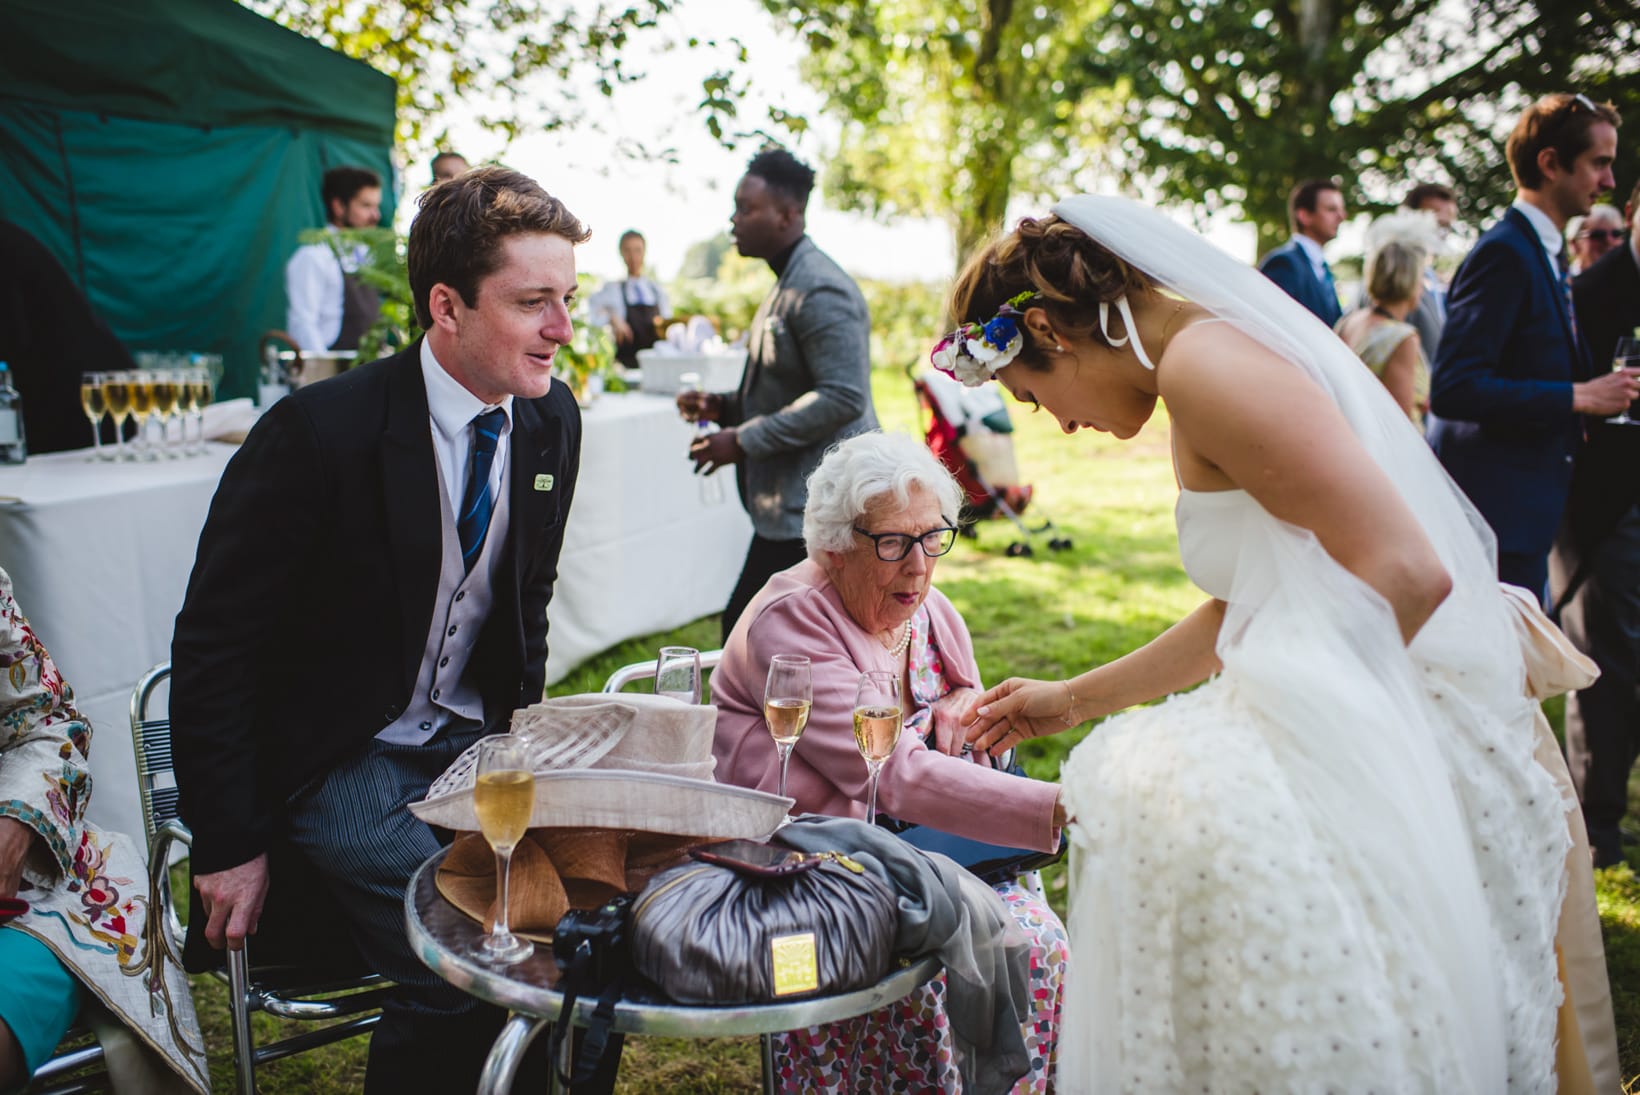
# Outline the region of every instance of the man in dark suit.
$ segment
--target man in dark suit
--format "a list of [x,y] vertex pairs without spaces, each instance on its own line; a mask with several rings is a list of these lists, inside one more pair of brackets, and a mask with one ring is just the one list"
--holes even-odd
[[1597,105],[1581,95],[1558,94],[1541,97],[1520,116],[1505,146],[1518,195],[1502,219],[1484,233],[1458,270],[1448,296],[1447,322],[1432,370],[1429,440],[1442,462],[1498,536],[1499,577],[1542,598],[1546,591],[1548,554],[1564,511],[1576,453],[1587,418],[1615,414],[1640,390],[1634,375],[1607,373],[1591,379],[1585,340],[1576,331],[1564,261],[1563,229],[1567,218],[1587,211],[1597,196],[1611,187],[1619,118],[1610,105]]
[[1312,179],[1299,183],[1290,194],[1288,204],[1292,238],[1266,255],[1259,265],[1259,270],[1329,326],[1334,326],[1343,315],[1332,273],[1325,260],[1322,248],[1335,237],[1345,218],[1344,199],[1339,185],[1331,179]]
[[726,428],[697,440],[690,450],[698,469],[711,473],[721,466],[734,464],[742,501],[752,519],[754,534],[740,575],[722,616],[722,635],[727,638],[741,612],[772,575],[806,559],[802,530],[807,478],[832,444],[877,427],[870,385],[870,320],[866,302],[852,278],[805,235],[805,210],[815,173],[785,150],[767,150],[754,157],[736,189],[732,233],[741,255],[767,260],[778,279],[756,312],[748,338],[748,360],[738,392],[679,394],[678,405],[685,417],[717,421]]
[[[1568,762],[1581,802],[1596,865],[1609,866],[1622,860],[1621,822],[1626,812],[1628,776],[1640,754],[1640,425],[1590,419],[1585,443],[1577,456],[1566,518],[1551,558],[1552,588],[1561,605],[1560,620],[1571,640],[1600,666],[1599,680],[1568,698],[1565,725]],[[1625,210],[1631,234],[1573,282],[1576,318],[1589,349],[1587,380],[1612,367],[1618,337],[1632,336],[1640,323],[1640,252],[1634,230],[1640,227],[1640,187],[1637,183]],[[1640,404],[1630,407],[1629,416],[1640,421]]]
[[411,952],[405,936],[402,901],[410,873],[441,846],[436,834],[403,808],[486,730],[505,731],[512,710],[542,698],[548,607],[578,468],[582,428],[574,399],[551,378],[555,352],[573,337],[569,312],[576,286],[574,246],[589,235],[580,222],[529,178],[500,168],[480,168],[425,192],[409,238],[409,280],[425,337],[404,352],[302,389],[271,406],[229,464],[212,504],[174,637],[171,715],[183,816],[193,831],[194,937],[237,949],[256,928],[265,897],[290,879],[270,876],[268,861],[291,852],[320,878],[365,962],[399,985],[371,1041],[366,1092],[471,1091],[502,1015],[433,975]]

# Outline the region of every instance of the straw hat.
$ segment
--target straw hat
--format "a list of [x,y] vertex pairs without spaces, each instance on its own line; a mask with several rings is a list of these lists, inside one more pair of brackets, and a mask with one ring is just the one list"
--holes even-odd
[[[716,707],[685,704],[667,697],[641,694],[594,694],[555,698],[513,713],[512,732],[527,740],[537,784],[530,827],[605,829],[716,839],[764,839],[777,829],[795,800],[713,781],[714,759],[711,750],[716,720]],[[446,829],[470,831],[479,829],[472,799],[478,746],[463,753],[431,786],[425,799],[408,807],[419,819]]]

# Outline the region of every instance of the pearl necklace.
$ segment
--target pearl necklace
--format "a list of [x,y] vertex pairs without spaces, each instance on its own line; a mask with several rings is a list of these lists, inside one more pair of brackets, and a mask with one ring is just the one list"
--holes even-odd
[[888,648],[889,655],[897,658],[907,650],[912,634],[912,621],[908,620],[905,625],[901,637],[893,647]]

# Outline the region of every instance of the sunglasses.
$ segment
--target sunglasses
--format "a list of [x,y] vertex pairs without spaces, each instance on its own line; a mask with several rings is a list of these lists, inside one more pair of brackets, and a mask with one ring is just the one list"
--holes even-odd
[[1592,229],[1578,232],[1578,237],[1594,241],[1603,241],[1620,242],[1628,234],[1622,229]]

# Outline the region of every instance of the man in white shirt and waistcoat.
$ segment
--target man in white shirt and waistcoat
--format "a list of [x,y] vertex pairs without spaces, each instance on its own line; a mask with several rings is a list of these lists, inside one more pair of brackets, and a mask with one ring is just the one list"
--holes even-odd
[[[285,273],[287,304],[286,331],[304,353],[322,354],[328,350],[357,350],[361,336],[373,325],[380,311],[380,294],[356,275],[368,252],[362,245],[337,250],[332,239],[300,246],[288,260]],[[321,195],[327,219],[327,230],[369,228],[379,224],[382,195],[381,180],[375,172],[360,167],[346,166],[329,169],[322,178]]]
[[[425,192],[409,238],[409,279],[424,337],[399,354],[301,389],[268,410],[227,467],[211,507],[173,641],[172,723],[183,818],[194,832],[189,965],[198,969],[216,948],[245,946],[269,897],[302,903],[326,898],[366,963],[397,984],[372,1037],[366,1092],[471,1091],[504,1015],[433,975],[411,952],[404,931],[403,895],[411,872],[440,848],[440,837],[404,809],[485,731],[505,731],[512,711],[542,698],[549,603],[578,468],[582,427],[575,401],[552,376],[555,353],[572,338],[576,246],[589,233],[563,205],[522,174],[482,167]],[[270,859],[311,873],[322,892],[284,893],[294,884]]]

